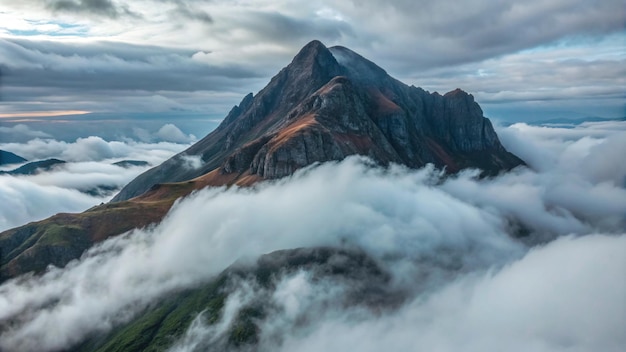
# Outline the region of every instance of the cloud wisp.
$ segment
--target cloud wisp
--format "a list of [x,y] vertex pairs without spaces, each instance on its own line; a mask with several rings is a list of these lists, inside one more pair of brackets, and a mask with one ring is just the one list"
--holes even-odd
[[[333,302],[341,290],[318,296],[326,287],[303,272],[286,277],[272,297],[284,306],[272,322],[286,322],[282,325],[260,324],[261,347],[269,350],[318,349],[339,350],[362,341],[364,350],[380,350],[381,344],[405,349],[412,346],[411,334],[418,333],[423,348],[458,350],[462,345],[471,350],[497,349],[518,350],[616,350],[625,343],[615,326],[623,326],[623,317],[616,313],[626,292],[620,271],[626,259],[624,186],[611,181],[620,175],[602,178],[583,173],[573,182],[560,182],[555,190],[557,176],[572,172],[559,163],[551,170],[522,170],[490,179],[478,180],[470,171],[448,179],[432,168],[412,170],[397,166],[386,170],[373,167],[366,159],[352,157],[337,163],[326,163],[297,173],[293,177],[247,189],[208,188],[197,192],[178,202],[159,226],[148,229],[136,230],[97,245],[64,269],[52,268],[42,276],[9,281],[0,286],[0,322],[5,322],[0,333],[1,348],[29,351],[45,345],[50,351],[67,348],[91,333],[108,331],[168,292],[206,282],[237,260],[253,260],[263,254],[282,249],[323,246],[360,248],[392,276],[390,286],[409,293],[409,298],[400,308],[387,312],[355,311],[342,306],[326,305],[328,312],[304,325],[291,323],[294,317],[324,302]],[[200,317],[177,347],[194,346],[194,338],[203,339],[221,333],[219,328],[203,326]],[[600,147],[612,139],[605,135],[592,145],[583,145],[588,158],[604,152]],[[238,310],[250,292],[250,288],[233,297],[228,309]],[[527,240],[521,242],[510,235],[521,225]],[[522,132],[540,138],[540,133],[532,129]],[[283,333],[279,345],[273,336]],[[567,150],[552,150],[562,157]],[[585,206],[590,198],[595,206]]]

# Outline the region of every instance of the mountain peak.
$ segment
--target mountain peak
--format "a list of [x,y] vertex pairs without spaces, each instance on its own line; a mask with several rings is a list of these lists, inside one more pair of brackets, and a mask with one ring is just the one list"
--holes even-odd
[[330,76],[330,78],[338,74],[338,64],[334,57],[326,46],[318,40],[313,40],[303,47],[294,58],[291,63],[285,68],[296,76],[303,73],[306,74],[315,75]]
[[[141,175],[125,187],[112,201],[120,201],[140,195],[156,184],[187,181],[210,174],[232,183],[243,180],[275,178],[289,175],[299,168],[318,162],[342,159],[350,155],[365,155],[382,164],[396,163],[418,168],[430,162],[453,173],[465,167],[478,167],[491,174],[523,164],[521,160],[503,149],[492,127],[471,95],[458,89],[444,95],[431,94],[419,88],[409,86],[389,76],[384,69],[350,49],[340,46],[327,47],[317,39],[306,44],[288,65],[272,78],[268,85],[255,95],[249,94],[228,115],[217,129],[184,152]],[[199,156],[204,163],[200,168],[192,170],[182,167],[185,154]]]
[[317,40],[312,40],[303,47],[301,49],[298,54],[294,57],[294,61],[298,59],[299,57],[306,56],[314,55],[320,52],[328,50],[327,48],[321,41]]

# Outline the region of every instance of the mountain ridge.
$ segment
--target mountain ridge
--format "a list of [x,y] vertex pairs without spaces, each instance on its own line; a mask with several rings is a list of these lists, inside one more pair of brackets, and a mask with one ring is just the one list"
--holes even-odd
[[22,163],[27,161],[27,159],[8,151],[0,150],[0,165],[15,164]]

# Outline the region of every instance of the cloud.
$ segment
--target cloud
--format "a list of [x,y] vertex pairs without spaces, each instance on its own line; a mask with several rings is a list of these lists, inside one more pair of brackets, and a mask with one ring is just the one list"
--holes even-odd
[[[80,107],[80,110],[112,112],[161,112],[200,111],[222,117],[251,89],[259,89],[267,82],[265,76],[246,66],[227,62],[203,61],[192,58],[199,50],[140,45],[117,42],[65,43],[61,42],[8,39],[0,39],[0,69],[3,73],[2,88],[3,109],[8,112],[28,110],[65,110],[69,107]],[[54,88],[54,97],[49,93]],[[109,97],[104,102],[102,96]]]
[[[585,123],[580,125],[563,127],[545,126],[535,126],[524,123],[518,123],[506,128],[498,127],[497,131],[505,148],[523,159],[533,168],[541,172],[556,170],[565,173],[572,173],[579,170],[586,174],[592,172],[598,175],[605,173],[605,177],[596,177],[593,181],[598,182],[616,176],[618,185],[626,174],[623,170],[624,164],[614,155],[615,151],[620,150],[626,135],[626,123],[622,121],[608,121],[604,122]],[[588,163],[597,163],[597,168],[590,168]],[[613,173],[610,169],[616,169]]]
[[173,124],[168,124],[163,125],[157,132],[156,136],[162,140],[167,142],[182,143],[189,143],[194,141],[198,138],[191,134],[190,135],[186,135],[177,127]]
[[[376,252],[414,259],[443,247],[451,251],[474,248],[476,253],[468,258],[468,266],[485,266],[483,252],[491,259],[499,257],[503,260],[521,249],[502,233],[502,224],[498,219],[439,191],[422,186],[422,182],[430,177],[428,169],[416,174],[403,171],[385,178],[380,170],[369,170],[355,158],[337,167],[330,163],[290,181],[286,180],[259,190],[237,190],[209,189],[195,194],[177,205],[158,228],[115,238],[95,248],[79,262],[65,270],[55,270],[36,280],[37,292],[31,290],[16,281],[5,284],[2,297],[11,297],[0,302],[0,319],[6,319],[28,308],[43,307],[51,299],[68,303],[52,307],[15,331],[2,335],[3,347],[28,350],[35,346],[50,346],[51,350],[76,342],[86,333],[107,329],[121,318],[117,313],[122,309],[131,312],[172,289],[187,286],[203,278],[210,278],[239,258],[254,257],[277,249],[319,245],[340,245],[342,238]],[[63,328],[52,336],[44,333],[53,321],[64,320]],[[457,214],[454,221],[438,215],[444,210]],[[73,315],[73,311],[89,312],[89,320]],[[428,201],[440,197],[438,209]],[[181,260],[180,253],[185,253],[185,260]],[[65,289],[57,290],[59,282]],[[123,271],[114,268],[130,268]]]
[[188,144],[180,144],[168,142],[151,143],[130,141],[106,141],[99,137],[91,136],[84,138],[79,138],[72,142],[59,141],[52,139],[34,139],[24,143],[0,143],[0,148],[21,155],[28,160],[34,160],[56,158],[69,162],[82,161],[102,161],[107,160],[118,161],[122,159],[132,159],[143,160],[153,164],[157,164],[188,146]]
[[182,166],[188,169],[192,170],[196,170],[200,168],[201,168],[204,163],[201,155],[181,155],[180,157],[183,161]]
[[[399,1],[391,3],[376,0],[362,2],[357,6],[350,2],[328,6],[340,14],[349,22],[370,19],[368,27],[361,27],[361,38],[370,40],[370,44],[362,43],[371,48],[382,45],[392,50],[384,55],[398,59],[412,57],[422,64],[431,65],[438,61],[442,64],[455,64],[481,60],[538,46],[548,44],[563,38],[574,35],[618,32],[622,30],[623,12],[614,12],[617,1],[609,1],[598,7],[587,1],[582,0],[576,1],[575,8],[570,1],[554,1],[549,4],[534,0],[521,4],[505,3],[495,4],[477,0],[468,3],[469,8],[460,8],[452,1],[444,1],[433,3],[422,1]],[[403,50],[401,44],[409,42],[416,45]],[[371,17],[370,13],[384,13],[388,16]],[[596,23],[590,18],[603,19],[607,22]],[[397,60],[409,64],[408,60]],[[390,16],[395,21],[387,21]],[[385,38],[387,44],[382,44]]]
[[224,309],[221,317],[215,325],[208,326],[205,322],[205,312],[201,312],[192,322],[182,338],[173,345],[168,351],[173,352],[181,352],[200,349],[204,346],[214,344],[225,335],[228,330],[242,308],[256,298],[256,292],[260,288],[244,281],[238,283],[238,287],[236,291],[228,296],[224,305]]
[[82,15],[87,15],[102,16],[112,18],[117,18],[123,15],[136,17],[137,15],[129,10],[127,6],[117,4],[116,2],[109,0],[54,0],[47,2],[46,6],[54,11],[72,13]]
[[171,14],[175,17],[184,18],[182,19],[192,20],[200,22],[204,24],[212,24],[214,21],[212,17],[207,12],[192,5],[190,2],[182,0],[169,0],[176,5],[175,9],[171,10]]
[[46,172],[28,176],[20,175],[0,175],[0,231],[23,225],[31,221],[37,221],[60,212],[80,212],[110,199],[115,192],[151,166],[125,168],[112,165],[115,161],[126,160],[140,160],[149,162],[152,166],[157,165],[187,147],[187,144],[122,142],[116,141],[108,142],[96,137],[83,138],[79,138],[75,143],[36,139],[24,144],[16,143],[0,144],[1,148],[18,151],[27,155],[29,160],[58,158],[69,162]]
[[[32,129],[28,126],[23,124],[18,124],[11,127],[6,127],[0,126],[0,133],[3,137],[2,139],[6,141],[9,138],[5,138],[5,134],[14,139],[18,139],[23,138],[23,139],[42,138],[49,138],[52,136],[44,132]],[[18,137],[14,136],[18,134]]]
[[[594,174],[576,173],[570,167],[586,167],[578,163],[555,163],[553,168],[541,171],[523,170],[479,181],[471,171],[444,180],[436,169],[412,170],[397,166],[386,170],[373,167],[364,158],[352,157],[341,162],[327,163],[298,172],[295,176],[249,188],[207,188],[180,200],[158,226],[131,232],[103,242],[63,269],[52,268],[42,276],[9,281],[0,286],[0,320],[17,322],[0,333],[2,349],[30,350],[44,346],[51,350],[67,348],[90,334],[110,330],[167,293],[207,281],[237,260],[249,261],[278,249],[324,246],[361,249],[392,277],[386,288],[409,294],[407,302],[396,309],[373,312],[316,302],[335,302],[342,289],[321,295],[329,285],[310,280],[307,271],[285,277],[269,295],[284,307],[260,329],[263,334],[282,334],[284,345],[267,345],[270,350],[281,348],[341,349],[350,343],[379,351],[382,342],[401,350],[417,336],[426,349],[457,350],[464,347],[471,350],[587,349],[614,350],[625,342],[618,328],[624,323],[618,308],[623,305],[624,290],[621,270],[625,260],[626,190],[606,175],[599,179]],[[203,326],[200,317],[179,346],[192,346],[195,338],[200,340],[220,333],[220,328]],[[581,144],[587,157],[598,157],[613,140],[607,131],[595,145]],[[291,326],[300,311],[319,311],[319,320],[303,320],[308,324]],[[526,129],[528,146],[549,140],[540,130]],[[556,144],[546,143],[560,160],[569,151]],[[520,221],[525,228],[523,241],[512,237]],[[599,125],[584,125],[581,130],[592,133]],[[589,137],[581,134],[572,145]],[[276,343],[276,339],[260,340],[264,343]]]
[[64,188],[56,186],[50,186],[40,185],[27,179],[20,178],[9,176],[0,175],[0,231],[2,231],[25,224],[31,221],[42,219],[60,212],[80,212],[105,200],[104,198],[90,196],[72,188]]
[[[49,41],[38,41],[14,39],[2,39],[0,43],[2,50],[4,81],[6,87],[15,87],[31,86],[35,81],[39,86],[73,89],[87,89],[95,92],[109,89],[116,90],[141,90],[153,92],[166,91],[183,91],[227,89],[240,83],[233,79],[258,77],[253,71],[241,66],[216,66],[192,60],[194,49],[182,49],[112,42],[69,43]],[[93,77],[99,77],[97,84],[92,81]]]
[[626,343],[621,328],[626,321],[623,311],[626,294],[626,284],[622,278],[626,257],[626,235],[618,237],[597,235],[578,238],[567,237],[559,239],[542,248],[532,250],[523,258],[496,272],[469,275],[451,283],[426,297],[420,296],[394,313],[380,316],[344,315],[322,321],[311,330],[285,335],[287,342],[277,350],[275,346],[261,346],[267,350],[332,351],[356,350],[363,351],[397,350],[478,351],[587,351],[591,350],[620,351]]

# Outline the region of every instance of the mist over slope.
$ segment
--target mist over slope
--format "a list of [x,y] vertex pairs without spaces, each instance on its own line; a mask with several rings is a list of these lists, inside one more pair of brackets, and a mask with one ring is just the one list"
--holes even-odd
[[[360,156],[318,165],[297,172],[294,176],[248,188],[206,188],[178,201],[158,226],[134,231],[101,243],[63,269],[51,268],[41,277],[24,276],[0,285],[0,349],[24,351],[61,350],[79,346],[86,338],[118,329],[174,293],[204,285],[235,262],[253,266],[259,256],[275,251],[303,247],[323,247],[362,251],[390,280],[383,283],[390,299],[374,306],[347,304],[352,281],[318,274],[306,266],[291,272],[277,272],[269,289],[246,276],[224,289],[224,304],[216,316],[197,310],[194,321],[162,347],[180,351],[209,350],[345,350],[352,347],[367,350],[451,350],[621,351],[626,345],[626,340],[620,328],[626,325],[626,284],[622,276],[626,261],[626,167],[623,156],[626,122],[586,124],[570,129],[514,125],[498,131],[504,146],[524,159],[532,169],[520,168],[493,178],[478,179],[478,172],[470,170],[449,178],[430,166],[416,171],[398,166],[382,170]],[[261,298],[270,304],[265,313],[250,320],[255,339],[242,344],[230,343],[228,338],[245,308]]]

